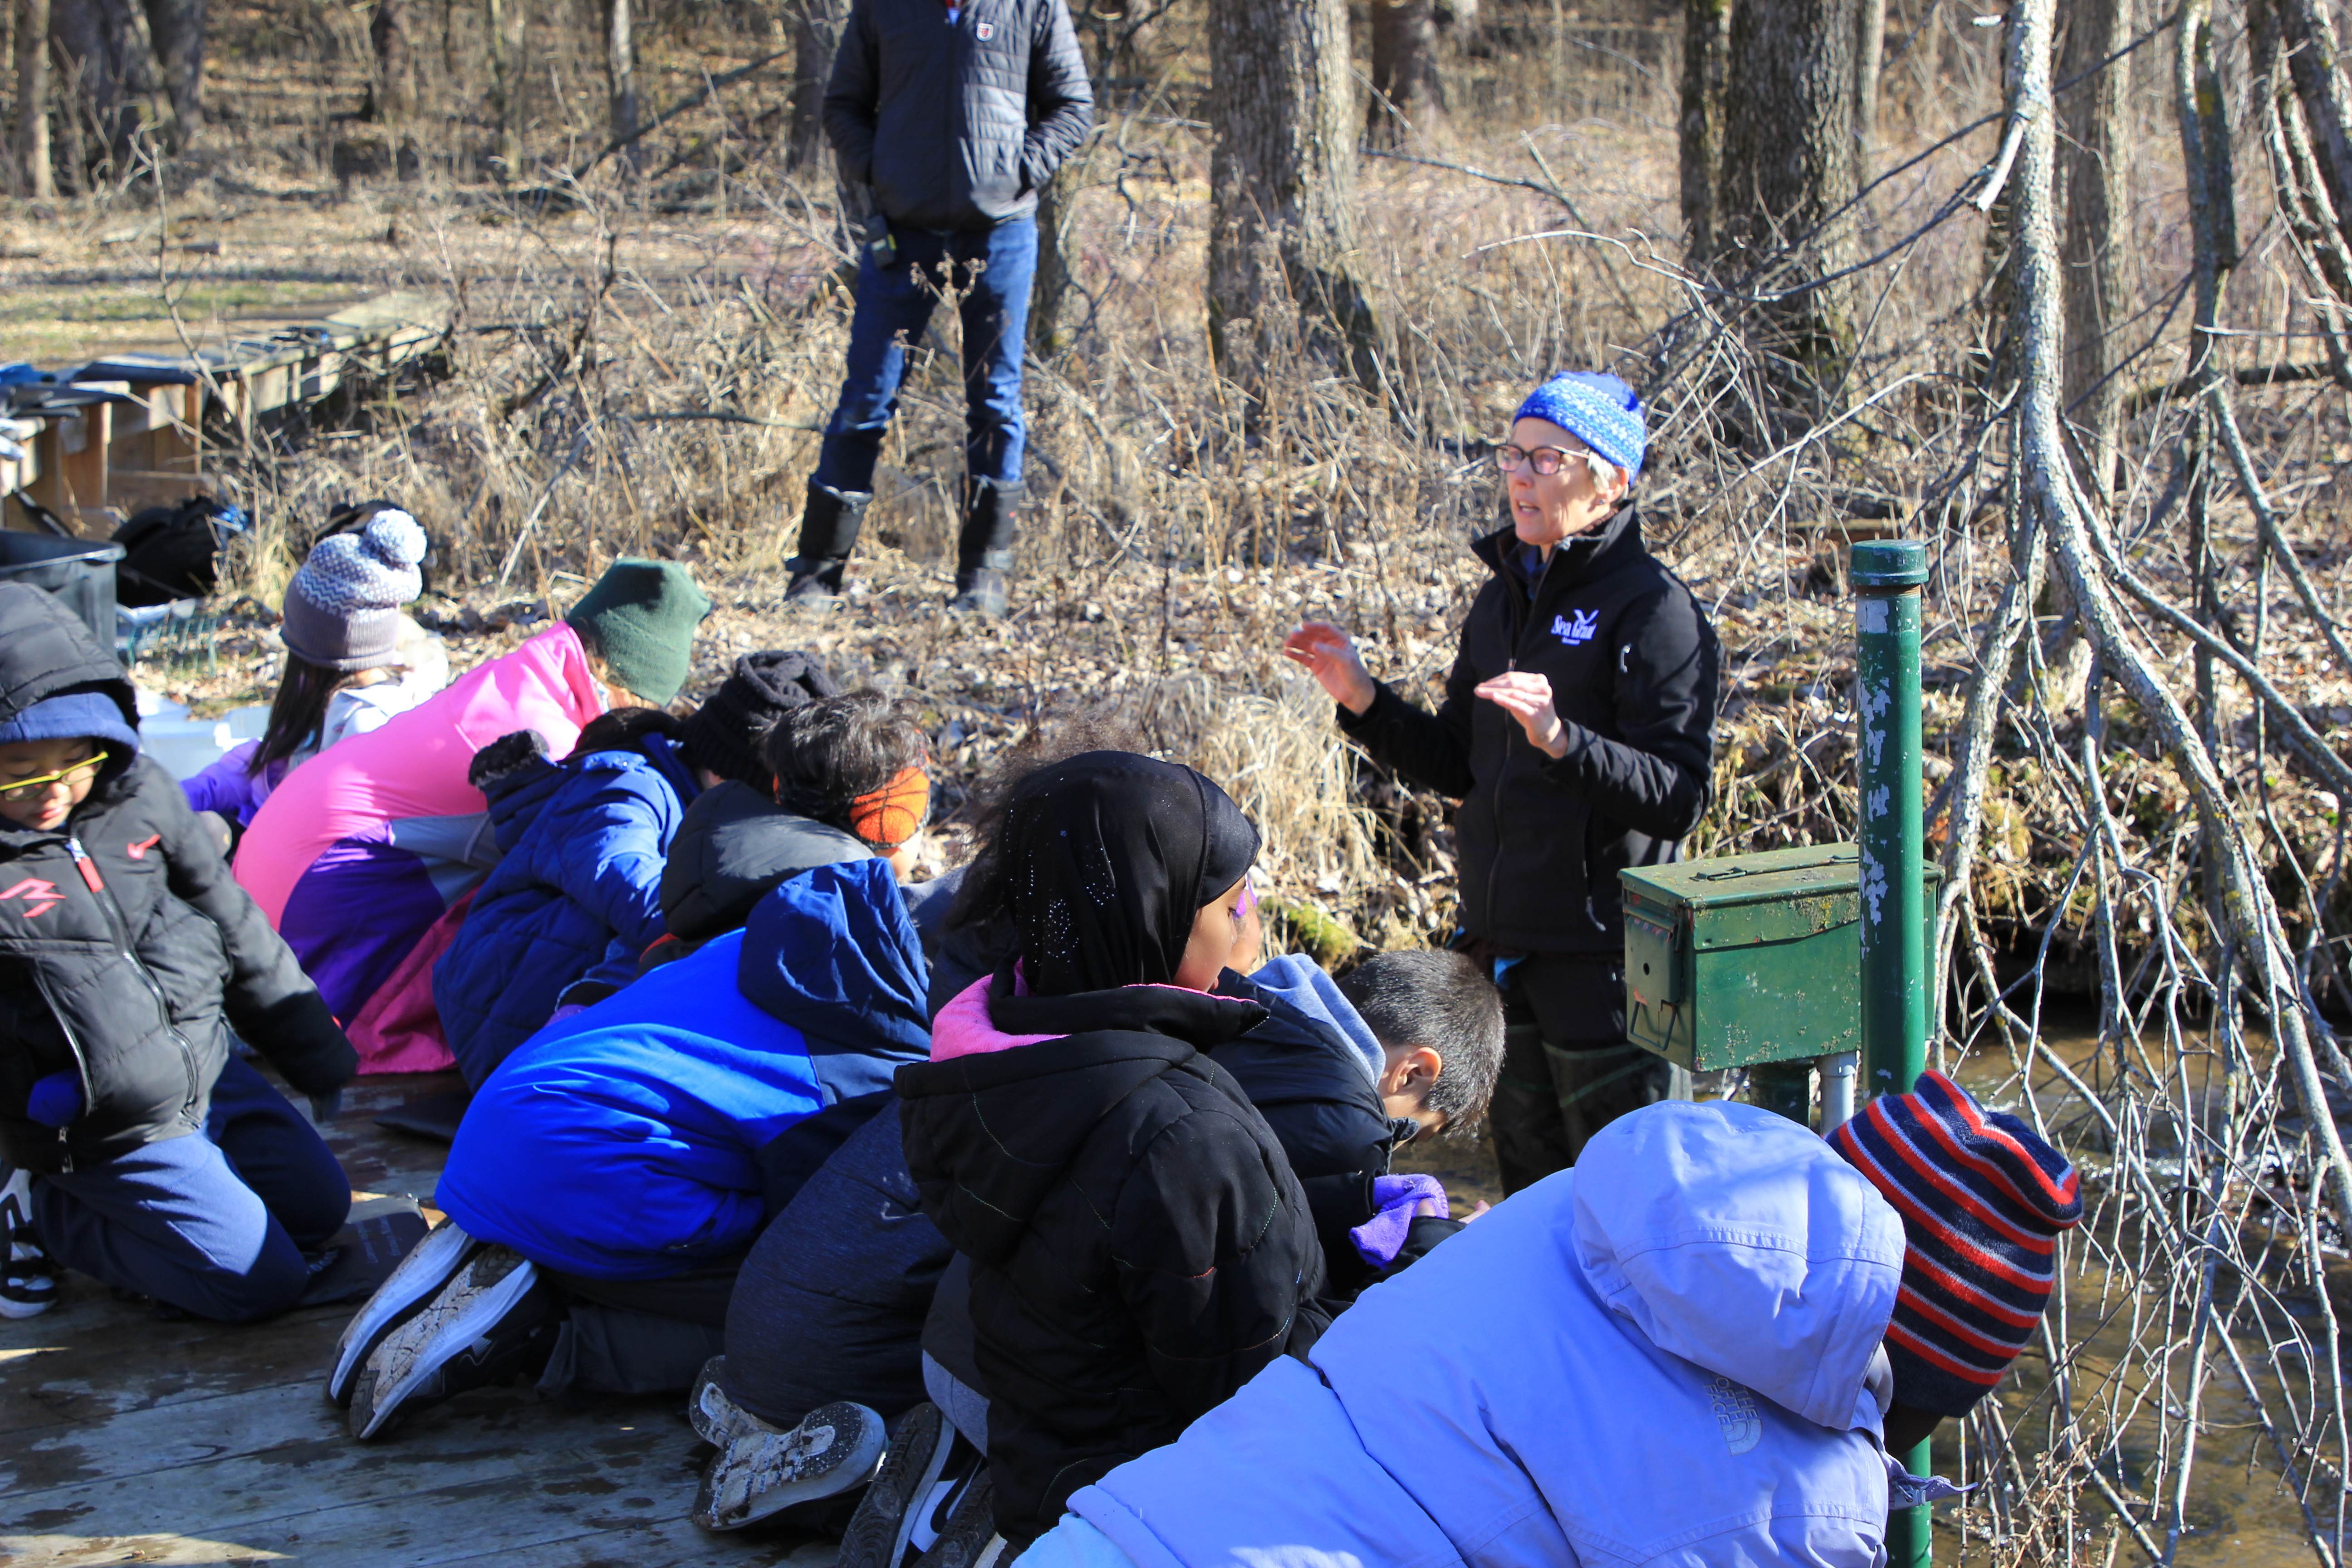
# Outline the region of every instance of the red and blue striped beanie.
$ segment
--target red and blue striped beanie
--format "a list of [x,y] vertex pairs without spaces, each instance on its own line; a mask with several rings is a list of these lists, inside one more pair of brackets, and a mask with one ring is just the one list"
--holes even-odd
[[1902,1218],[1907,1242],[1903,1279],[1885,1340],[1897,1402],[1943,1417],[1962,1415],[1995,1385],[2036,1328],[2054,1285],[2054,1238],[2082,1217],[2078,1175],[2067,1160],[2015,1117],[1987,1110],[1952,1079],[1932,1071],[1922,1074],[1910,1094],[1881,1096],[1828,1135],[1831,1145],[1880,1191]]

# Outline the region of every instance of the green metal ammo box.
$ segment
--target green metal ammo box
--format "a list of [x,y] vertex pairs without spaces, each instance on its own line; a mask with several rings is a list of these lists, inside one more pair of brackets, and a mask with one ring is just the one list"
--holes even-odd
[[[1859,850],[1844,842],[1700,860],[1622,871],[1628,1038],[1695,1071],[1805,1059],[1860,1048]],[[1925,868],[1929,921],[1941,870]]]

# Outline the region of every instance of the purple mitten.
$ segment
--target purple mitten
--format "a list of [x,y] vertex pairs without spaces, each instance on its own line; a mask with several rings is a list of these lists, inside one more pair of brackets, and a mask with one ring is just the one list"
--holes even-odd
[[37,1080],[32,1085],[27,1100],[26,1113],[30,1120],[50,1128],[63,1128],[74,1121],[84,1110],[79,1074],[69,1070],[51,1074]]
[[1375,1177],[1372,1194],[1379,1210],[1371,1219],[1349,1231],[1349,1236],[1364,1261],[1384,1268],[1392,1263],[1407,1239],[1417,1205],[1423,1200],[1433,1200],[1435,1217],[1450,1217],[1445,1192],[1438,1179],[1426,1173]]

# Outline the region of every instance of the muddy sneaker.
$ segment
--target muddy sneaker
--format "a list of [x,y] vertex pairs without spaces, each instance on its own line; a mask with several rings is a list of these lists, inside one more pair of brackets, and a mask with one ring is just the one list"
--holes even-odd
[[948,1458],[953,1435],[937,1406],[926,1402],[907,1413],[891,1436],[887,1457],[847,1527],[835,1568],[902,1568],[918,1511],[914,1504],[929,1496]]
[[691,1516],[696,1524],[712,1531],[739,1529],[793,1505],[839,1494],[873,1478],[887,1447],[885,1425],[876,1411],[845,1401],[818,1408],[788,1431],[757,1430],[730,1441],[707,1466]]
[[58,1299],[60,1270],[34,1231],[30,1218],[29,1172],[0,1167],[5,1173],[5,1184],[0,1184],[0,1247],[5,1247],[5,1266],[0,1266],[0,1319],[26,1320],[47,1310]]
[[539,1279],[534,1265],[507,1247],[492,1244],[480,1246],[435,1295],[387,1333],[369,1353],[352,1384],[348,1423],[353,1437],[365,1442],[386,1433],[400,1416],[472,1388],[495,1384],[545,1365],[562,1313],[555,1292]]
[[399,1323],[423,1308],[484,1245],[453,1222],[446,1222],[434,1230],[404,1258],[342,1331],[326,1386],[328,1398],[341,1406],[350,1405],[356,1373],[372,1352]]
[[687,1414],[693,1430],[704,1441],[723,1449],[740,1438],[762,1434],[778,1434],[784,1430],[740,1407],[725,1391],[722,1381],[726,1357],[722,1354],[709,1358],[698,1374],[690,1392]]

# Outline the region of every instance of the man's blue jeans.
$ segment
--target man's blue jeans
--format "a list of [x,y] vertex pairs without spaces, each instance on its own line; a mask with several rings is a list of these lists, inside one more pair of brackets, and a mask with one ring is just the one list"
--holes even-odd
[[1008,489],[1021,479],[1024,445],[1022,386],[1027,319],[1036,263],[1037,236],[1034,219],[1023,217],[982,231],[936,231],[890,225],[897,249],[887,267],[877,265],[870,245],[863,247],[843,389],[824,437],[813,483],[845,495],[871,492],[882,439],[896,412],[908,345],[919,340],[942,294],[952,289],[959,297],[967,405],[967,473]]

